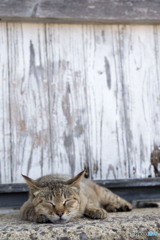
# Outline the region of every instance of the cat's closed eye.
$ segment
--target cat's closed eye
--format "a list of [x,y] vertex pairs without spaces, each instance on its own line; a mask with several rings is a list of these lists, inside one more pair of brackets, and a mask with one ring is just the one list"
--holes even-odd
[[53,207],[55,208],[55,204],[52,202],[46,202],[48,203]]
[[66,206],[71,206],[78,201],[77,200],[76,198],[71,198],[73,199],[68,199],[63,202],[63,205]]
[[73,199],[68,199],[63,202],[63,206],[67,206],[65,205]]

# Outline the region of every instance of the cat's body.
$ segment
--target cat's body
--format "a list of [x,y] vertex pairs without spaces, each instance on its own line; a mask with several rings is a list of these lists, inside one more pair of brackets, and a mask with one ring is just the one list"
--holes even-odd
[[27,220],[38,222],[45,222],[49,221],[54,223],[67,222],[76,218],[80,217],[84,215],[91,218],[96,219],[102,219],[107,217],[107,212],[125,211],[129,211],[132,209],[132,205],[128,202],[118,196],[114,194],[109,190],[105,188],[99,186],[93,182],[87,179],[83,178],[85,171],[83,171],[75,177],[71,179],[66,176],[52,175],[45,176],[40,178],[35,181],[25,176],[23,176],[27,182],[30,188],[30,193],[28,201],[23,204],[20,211],[22,219]]

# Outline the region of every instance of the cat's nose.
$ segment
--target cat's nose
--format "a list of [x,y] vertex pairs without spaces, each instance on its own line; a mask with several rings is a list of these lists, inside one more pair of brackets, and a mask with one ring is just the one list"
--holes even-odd
[[57,210],[56,213],[60,218],[64,213],[64,211],[62,210]]

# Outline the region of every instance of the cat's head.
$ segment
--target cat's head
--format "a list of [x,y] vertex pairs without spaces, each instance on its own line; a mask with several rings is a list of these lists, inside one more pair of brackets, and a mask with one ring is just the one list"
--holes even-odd
[[40,185],[38,181],[32,179],[26,176],[22,175],[26,181],[29,186],[30,190],[30,193],[35,210],[37,215],[45,215],[50,222],[57,223],[67,222],[70,220],[81,215],[80,210],[80,199],[79,194],[80,182],[83,177],[85,173],[85,171],[84,171],[80,173],[75,177],[67,181],[63,181],[59,182],[60,181],[51,182],[46,185],[46,183],[44,186]]

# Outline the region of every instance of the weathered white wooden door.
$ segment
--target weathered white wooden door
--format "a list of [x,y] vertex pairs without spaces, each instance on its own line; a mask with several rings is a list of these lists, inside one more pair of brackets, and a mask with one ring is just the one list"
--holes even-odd
[[18,23],[0,23],[0,29],[0,155],[0,183],[11,183],[22,182],[21,173],[37,178],[42,175],[52,173],[64,173],[73,175],[82,170],[85,166],[89,166],[91,178],[98,179],[142,178],[154,175],[150,160],[150,155],[154,144],[160,144],[160,34],[160,26],[98,25],[78,25]]

